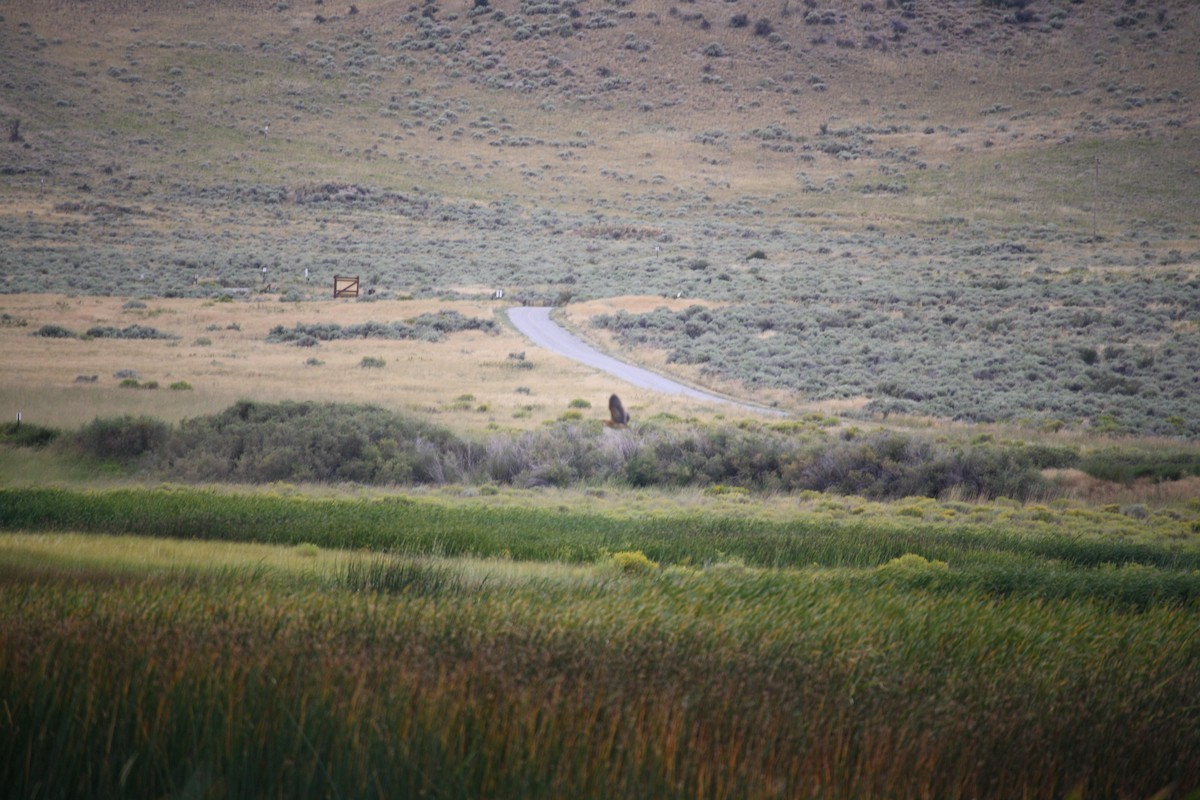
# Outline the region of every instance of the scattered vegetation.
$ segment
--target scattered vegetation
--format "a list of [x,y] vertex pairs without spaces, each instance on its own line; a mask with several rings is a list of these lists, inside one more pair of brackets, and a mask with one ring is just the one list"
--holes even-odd
[[266,341],[277,343],[291,343],[302,346],[311,346],[319,341],[374,338],[387,339],[417,339],[434,342],[443,340],[447,334],[467,330],[497,331],[495,321],[468,317],[453,310],[423,314],[408,322],[379,323],[370,322],[342,327],[337,324],[298,324],[290,329],[279,326],[272,328]]
[[[830,429],[822,424],[698,424],[653,419],[617,437],[609,436],[599,420],[585,421],[574,403],[558,423],[522,434],[494,433],[481,442],[429,423],[372,406],[307,402],[261,403],[243,400],[218,415],[188,419],[174,427],[142,418],[98,419],[70,440],[86,454],[99,459],[147,454],[144,463],[177,480],[263,483],[274,481],[324,481],[390,485],[464,483],[528,486],[616,483],[633,487],[699,487],[723,494],[738,491],[819,491],[881,499],[923,496],[1006,497],[1028,500],[1054,495],[1054,488],[1041,471],[1074,467],[1103,480],[1172,480],[1200,473],[1200,456],[1193,447],[1148,451],[1140,456],[1124,450],[1081,450],[1075,447],[997,441],[987,436],[964,442],[882,430],[872,433]],[[468,393],[454,400],[454,408],[475,410],[476,398]]]
[[171,340],[180,338],[175,335],[158,331],[156,328],[134,324],[121,329],[111,326],[95,326],[88,329],[86,335],[92,338],[137,339],[162,339]]

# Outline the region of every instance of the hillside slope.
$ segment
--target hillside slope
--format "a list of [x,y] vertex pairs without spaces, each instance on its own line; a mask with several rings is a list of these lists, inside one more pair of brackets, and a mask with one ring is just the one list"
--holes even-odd
[[868,398],[877,410],[1056,424],[1102,423],[1115,431],[1200,432],[1190,365],[1200,360],[1197,219],[1200,167],[1196,106],[1200,10],[1187,1],[1092,3],[1007,0],[732,2],[424,2],[191,2],[180,12],[149,2],[11,0],[0,9],[0,115],[14,140],[0,144],[1,290],[204,296],[232,289],[267,290],[294,299],[323,295],[333,274],[357,274],[381,296],[484,297],[500,286],[515,301],[553,303],[638,294],[715,301],[727,310],[704,320],[692,313],[605,322],[627,348],[649,347],[691,375],[816,398]]

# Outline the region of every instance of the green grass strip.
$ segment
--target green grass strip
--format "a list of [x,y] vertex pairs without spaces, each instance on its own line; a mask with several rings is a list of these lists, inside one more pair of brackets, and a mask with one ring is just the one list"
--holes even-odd
[[230,494],[188,489],[126,489],[107,491],[76,491],[48,488],[0,489],[0,530],[58,530],[281,544],[310,543],[329,548],[359,548],[415,554],[489,557],[502,555],[522,560],[585,562],[618,550],[641,550],[658,562],[703,564],[734,558],[752,566],[873,567],[908,553],[960,567],[1052,563],[1073,568],[1131,564],[1181,570],[1200,569],[1200,552],[1166,542],[1162,544],[1040,533],[1023,533],[979,527],[953,527],[919,522],[835,521],[800,515],[787,522],[693,515],[627,520],[596,514],[510,507],[447,506],[400,497],[368,500],[293,498]]

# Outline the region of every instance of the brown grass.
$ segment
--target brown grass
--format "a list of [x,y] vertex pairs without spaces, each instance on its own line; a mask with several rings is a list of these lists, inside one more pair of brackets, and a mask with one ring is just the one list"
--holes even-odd
[[1200,477],[1192,476],[1173,481],[1158,482],[1142,479],[1130,484],[1123,484],[1097,479],[1075,469],[1045,471],[1047,475],[1064,497],[1091,505],[1125,504],[1141,504],[1157,506],[1200,499]]

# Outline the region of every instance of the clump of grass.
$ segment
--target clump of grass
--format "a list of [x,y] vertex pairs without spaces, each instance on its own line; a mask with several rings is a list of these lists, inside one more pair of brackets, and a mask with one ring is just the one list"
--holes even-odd
[[385,366],[386,362],[382,357],[364,356],[360,362],[359,366],[362,368],[381,368]]
[[336,580],[337,585],[355,592],[373,592],[393,594],[410,594],[420,596],[438,596],[454,590],[458,584],[451,572],[444,567],[386,556],[382,556],[366,561],[354,561],[346,564],[338,574]]
[[710,496],[745,496],[749,494],[749,490],[745,487],[739,486],[732,486],[720,484],[715,484],[704,489],[703,494]]

